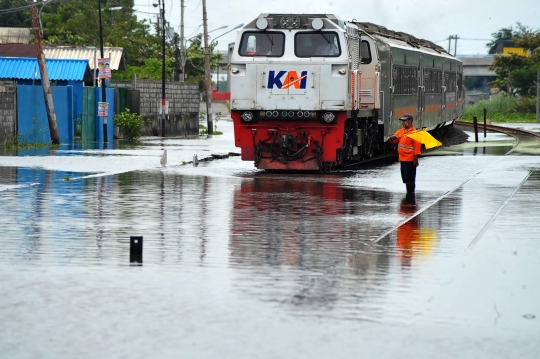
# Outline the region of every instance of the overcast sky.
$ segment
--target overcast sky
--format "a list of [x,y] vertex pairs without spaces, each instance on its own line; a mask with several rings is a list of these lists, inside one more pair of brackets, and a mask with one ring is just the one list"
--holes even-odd
[[[212,30],[228,24],[228,28],[211,32],[210,36],[217,37],[241,23],[247,23],[262,13],[322,13],[333,14],[343,20],[356,20],[360,22],[369,22],[384,26],[391,30],[406,32],[416,37],[432,41],[448,50],[448,35],[458,35],[457,55],[487,54],[485,45],[492,38],[491,34],[504,27],[515,26],[516,21],[536,30],[540,29],[540,0],[400,0],[255,0],[206,0],[208,29]],[[184,30],[186,39],[202,31],[202,0],[185,0]],[[165,17],[176,32],[180,33],[180,0],[165,0]],[[157,8],[151,5],[159,0],[134,0],[138,17],[156,20]],[[236,41],[236,30],[219,37],[217,49],[226,51],[228,43]],[[450,52],[454,52],[454,40]]]

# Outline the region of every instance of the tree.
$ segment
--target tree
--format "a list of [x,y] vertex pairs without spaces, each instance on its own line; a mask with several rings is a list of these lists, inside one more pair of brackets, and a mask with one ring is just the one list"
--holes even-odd
[[[142,66],[148,58],[157,58],[161,52],[160,38],[150,33],[150,28],[146,21],[138,21],[133,8],[134,0],[115,0],[114,7],[122,7],[118,10],[110,10],[113,5],[102,0],[102,22],[104,46],[123,47],[127,65]],[[68,2],[53,2],[43,7],[42,20],[44,31],[43,44],[92,46],[100,47],[99,28],[98,0],[73,0]]]
[[[520,27],[519,33],[512,38],[515,42],[517,46],[529,50],[530,56],[527,57],[514,54],[510,55],[501,55],[496,57],[490,69],[496,72],[498,78],[492,84],[508,92],[508,80],[510,77],[510,84],[514,94],[522,96],[528,96],[533,97],[536,93],[536,76],[538,69],[540,69],[540,30],[532,30],[526,27],[522,26],[518,23]],[[493,35],[498,34],[507,29],[503,29]]]
[[0,0],[0,7],[4,12],[0,12],[0,26],[5,27],[24,27],[31,28],[31,20],[29,10],[11,11],[7,11],[5,10],[20,8],[28,5],[28,0]]
[[[185,72],[187,76],[187,80],[191,82],[198,82],[201,92],[205,87],[205,68],[204,49],[202,45],[203,34],[199,34],[193,38],[190,45],[187,49],[187,57],[185,67]],[[214,54],[213,51],[218,42],[213,42],[211,45],[211,51],[212,55],[210,58],[210,65],[211,69],[215,69],[218,65],[218,61],[222,60],[222,55],[219,53]]]
[[489,49],[488,54],[496,54],[497,47],[499,40],[513,40],[516,38],[521,38],[527,31],[531,30],[517,21],[516,25],[517,29],[515,29],[511,26],[508,28],[503,28],[492,34],[493,40],[486,44],[486,47]]

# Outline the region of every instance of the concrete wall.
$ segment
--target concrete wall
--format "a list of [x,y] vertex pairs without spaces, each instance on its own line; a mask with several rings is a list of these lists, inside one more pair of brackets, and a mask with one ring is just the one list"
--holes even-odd
[[12,139],[16,136],[17,122],[17,104],[16,95],[17,89],[15,85],[0,85],[0,147],[2,147],[5,140],[8,139]]
[[[190,135],[198,135],[199,131],[199,113],[200,93],[198,84],[186,82],[182,83],[176,82],[167,82],[165,91],[166,97],[169,103],[169,114],[165,122],[165,136],[168,137]],[[137,80],[130,82],[114,82],[112,86],[120,88],[121,87],[140,91],[140,115],[145,120],[149,120],[142,132],[143,136],[152,136],[150,135],[162,136],[162,127],[161,122],[160,107],[162,96],[162,82],[153,80]]]

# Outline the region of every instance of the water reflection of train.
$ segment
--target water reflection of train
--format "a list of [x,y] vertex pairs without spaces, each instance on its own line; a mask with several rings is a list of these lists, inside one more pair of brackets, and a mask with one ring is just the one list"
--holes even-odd
[[374,24],[343,21],[332,15],[262,14],[239,31],[231,59],[231,113],[235,128],[235,145],[241,148],[242,159],[254,161],[257,168],[270,169],[319,170],[326,168],[337,167],[389,150],[387,139],[400,125],[397,119],[406,113],[414,114],[416,127],[437,130],[461,117],[463,113],[462,64],[438,45],[401,32],[396,32]]
[[234,194],[231,241],[231,255],[235,260],[253,262],[253,264],[281,264],[304,265],[312,261],[334,261],[347,255],[350,249],[349,242],[376,238],[385,228],[386,222],[376,220],[381,217],[377,212],[381,209],[381,203],[391,203],[391,193],[344,187],[339,176],[325,176],[323,181],[320,177],[301,176],[298,180],[268,176],[259,176],[249,180],[244,180]]

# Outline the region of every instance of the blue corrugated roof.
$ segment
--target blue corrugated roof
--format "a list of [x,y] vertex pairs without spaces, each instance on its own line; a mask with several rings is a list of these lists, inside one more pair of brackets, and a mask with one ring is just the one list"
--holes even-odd
[[[37,80],[41,78],[38,62],[36,58],[12,57],[0,57],[0,79],[22,79]],[[63,80],[82,81],[84,77],[88,64],[88,59],[46,59],[48,71],[49,80],[54,81]]]

